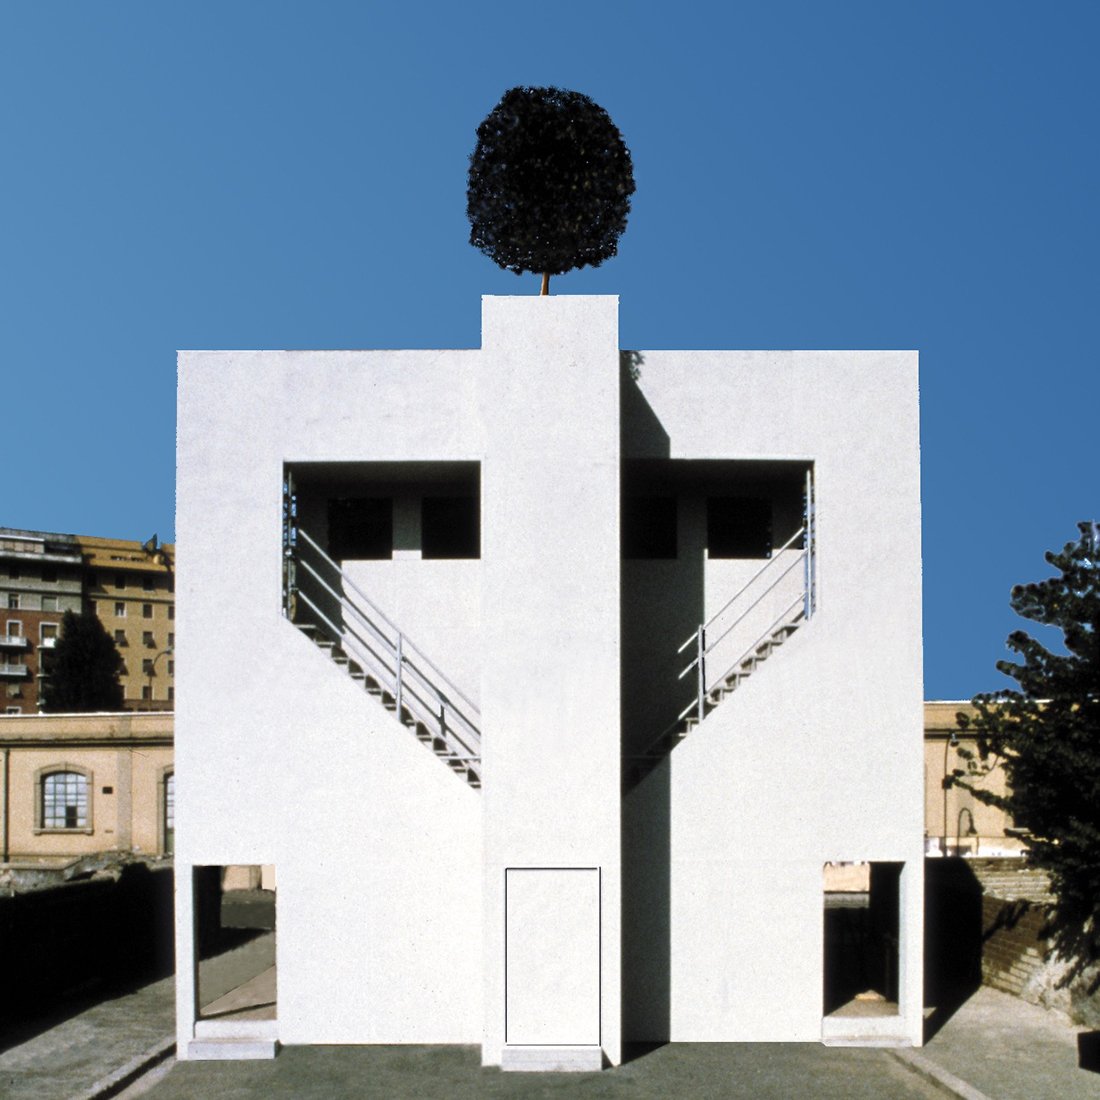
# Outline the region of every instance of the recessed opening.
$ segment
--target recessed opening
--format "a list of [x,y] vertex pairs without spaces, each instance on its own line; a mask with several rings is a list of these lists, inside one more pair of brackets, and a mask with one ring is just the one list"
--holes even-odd
[[388,497],[329,498],[327,505],[327,525],[330,556],[338,562],[347,559],[366,560],[388,559],[392,556],[393,542],[393,499]]
[[823,1015],[849,1017],[893,1016],[898,1014],[900,879],[903,864],[895,862],[831,862],[824,865],[824,978]]
[[194,895],[198,960],[197,1017],[202,1021],[276,1020],[276,893],[275,868],[270,865],[232,865],[194,867]]
[[438,496],[423,496],[421,503],[421,552],[424,559],[475,559],[480,557],[480,515],[479,500],[476,495]]
[[707,556],[712,559],[729,558],[745,559],[754,558],[766,559],[771,557],[773,543],[772,500],[760,497],[722,496],[707,498]]
[[284,479],[294,495],[297,527],[336,563],[418,558],[431,559],[476,559],[480,557],[480,464],[475,462],[380,462],[376,463],[296,463],[285,466]]

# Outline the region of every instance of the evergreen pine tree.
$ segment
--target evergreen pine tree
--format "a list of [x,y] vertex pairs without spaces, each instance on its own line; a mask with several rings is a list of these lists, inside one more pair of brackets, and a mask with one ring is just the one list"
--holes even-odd
[[113,640],[94,614],[77,614],[68,610],[63,616],[60,635],[49,658],[42,696],[43,710],[50,712],[118,711],[123,707],[123,691],[120,680],[123,660]]
[[[1059,575],[1012,588],[1011,605],[1017,615],[1061,630],[1066,653],[1056,653],[1021,629],[1010,634],[1006,645],[1019,659],[998,662],[997,668],[1018,682],[1018,689],[976,696],[974,718],[958,715],[959,727],[976,735],[978,752],[970,755],[968,769],[956,771],[954,781],[972,791],[977,799],[1006,810],[1027,834],[1028,859],[1049,871],[1057,903],[1051,929],[1056,947],[1077,974],[1097,958],[1100,947],[1100,524],[1081,522],[1079,539],[1044,557]],[[1003,765],[1009,792],[999,797],[977,785],[981,775]]]

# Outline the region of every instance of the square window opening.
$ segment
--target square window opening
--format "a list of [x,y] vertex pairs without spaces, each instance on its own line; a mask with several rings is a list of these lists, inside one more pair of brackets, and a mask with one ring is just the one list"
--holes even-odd
[[334,560],[380,560],[392,558],[393,546],[393,499],[384,497],[332,498],[328,503],[329,553]]
[[707,502],[707,558],[766,559],[771,557],[773,547],[772,528],[772,502],[767,499],[747,497],[708,497]]
[[475,496],[426,496],[422,499],[421,518],[421,556],[426,559],[476,559],[480,557],[480,514],[479,499]]

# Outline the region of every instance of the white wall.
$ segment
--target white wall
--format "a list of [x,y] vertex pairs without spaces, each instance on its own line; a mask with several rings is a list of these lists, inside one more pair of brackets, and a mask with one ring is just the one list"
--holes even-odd
[[[278,870],[279,1030],[283,1042],[482,1042],[485,1062],[499,1062],[503,1046],[506,868],[600,868],[600,1044],[614,1063],[620,1047],[620,812],[628,819],[627,1038],[811,1040],[821,1035],[822,864],[829,859],[905,861],[902,915],[905,1034],[919,1043],[922,821],[919,509],[916,354],[875,352],[644,352],[639,387],[674,459],[788,459],[814,463],[818,498],[818,614],[620,806],[620,458],[653,452],[653,441],[620,440],[616,302],[608,297],[486,298],[482,352],[185,352],[180,359],[177,622],[177,864],[275,864]],[[482,793],[467,788],[282,618],[280,606],[280,494],[284,462],[482,462],[482,562],[392,562],[354,567],[396,618],[472,696],[480,685],[485,753]],[[745,563],[705,563],[704,604],[713,609]],[[189,1037],[191,978],[180,966],[181,1050]],[[564,889],[559,900],[585,944],[592,928]],[[185,953],[190,934],[186,885],[176,927]]]
[[[600,944],[599,973],[553,978],[560,961],[546,950],[537,967],[529,950],[515,963],[537,988],[588,990],[598,997],[599,1042],[593,1043],[588,1009],[567,1033],[601,1049],[614,1064],[620,1059],[620,952],[619,366],[616,298],[557,296],[483,299],[483,370],[486,446],[482,469],[483,660],[481,697],[485,796],[485,1027],[483,1062],[500,1062],[505,1037],[505,877],[508,869],[536,868],[561,888],[535,891],[577,942]],[[523,1045],[554,1046],[575,1042],[551,1025],[577,1007],[575,998],[537,1022],[527,1021],[517,1032]],[[546,869],[561,869],[597,869],[598,902],[578,910],[573,883]],[[517,998],[507,1017],[531,1001],[512,982],[507,990]],[[510,943],[523,936],[509,911]]]
[[673,1039],[813,1040],[821,1035],[822,864],[828,859],[905,861],[902,928],[906,987],[900,1027],[912,1042],[920,1043],[921,868],[922,850],[920,530],[916,354],[863,352],[694,353],[644,352],[639,387],[668,435],[670,458],[789,458],[814,460],[818,508],[818,614],[682,744],[630,800],[666,802],[671,834],[668,867],[638,892],[669,896],[670,999],[668,1024]]
[[[471,353],[272,353],[182,353],[180,360],[177,520],[177,866],[183,876],[193,864],[275,864],[278,872],[278,1018],[282,1042],[473,1042],[481,1036],[480,798],[282,618],[280,602],[281,481],[284,461],[361,461],[368,439],[372,458],[476,459],[481,449]],[[188,1035],[188,966],[180,966],[182,1051]],[[184,951],[191,931],[184,904],[176,921]]]

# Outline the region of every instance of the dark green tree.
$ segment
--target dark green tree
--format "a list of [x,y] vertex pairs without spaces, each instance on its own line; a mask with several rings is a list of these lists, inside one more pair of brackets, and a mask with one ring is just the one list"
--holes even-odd
[[553,87],[517,87],[509,90],[477,129],[478,140],[469,165],[467,213],[471,224],[470,242],[501,266],[518,274],[526,271],[543,274],[542,294],[548,293],[549,276],[587,265],[596,266],[616,254],[618,240],[625,228],[634,186],[631,157],[619,131],[603,107],[581,93]]
[[123,704],[123,691],[120,680],[123,660],[113,640],[94,614],[77,614],[68,610],[63,616],[60,635],[54,648],[48,655],[42,698],[43,709],[49,712],[78,712],[120,710]]
[[[977,754],[970,754],[967,769],[955,772],[954,781],[972,791],[977,799],[1005,810],[1026,833],[1029,861],[1050,871],[1056,905],[1049,930],[1060,955],[1071,964],[1071,978],[1097,959],[1100,946],[1100,524],[1079,523],[1080,537],[1057,553],[1046,552],[1046,561],[1058,571],[1056,576],[1012,588],[1011,607],[1022,617],[1061,631],[1064,652],[1056,652],[1021,629],[1009,635],[1006,646],[1018,659],[998,661],[997,668],[1016,681],[1018,688],[974,697],[975,717],[958,714],[959,727],[976,735]],[[1009,791],[1001,797],[981,788],[980,778],[996,767],[1004,767]]]

